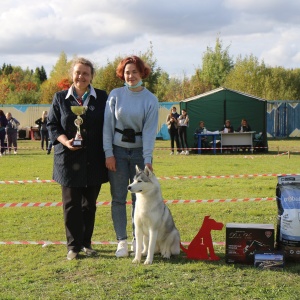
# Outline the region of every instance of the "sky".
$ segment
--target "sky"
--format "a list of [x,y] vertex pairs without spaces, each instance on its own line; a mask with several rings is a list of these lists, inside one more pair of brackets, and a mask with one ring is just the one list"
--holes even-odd
[[287,68],[300,68],[300,0],[295,0],[103,0],[0,0],[0,67],[4,63],[31,69],[44,66],[48,76],[63,50],[70,61],[74,55],[90,59],[99,68],[119,56],[138,55],[147,51],[152,43],[154,55],[158,65],[172,77],[192,76],[202,64],[202,58],[208,47],[214,49],[216,38],[220,38],[224,50],[228,47],[229,54],[234,62],[239,55],[243,58],[253,55],[271,67],[280,66]]

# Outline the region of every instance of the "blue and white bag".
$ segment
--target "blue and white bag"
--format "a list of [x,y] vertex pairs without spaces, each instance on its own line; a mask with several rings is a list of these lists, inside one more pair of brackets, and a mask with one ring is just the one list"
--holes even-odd
[[284,176],[278,176],[278,182],[276,190],[276,197],[278,210],[277,227],[276,241],[278,249],[284,251],[286,259],[294,261],[300,261],[300,175],[290,176],[286,175]]

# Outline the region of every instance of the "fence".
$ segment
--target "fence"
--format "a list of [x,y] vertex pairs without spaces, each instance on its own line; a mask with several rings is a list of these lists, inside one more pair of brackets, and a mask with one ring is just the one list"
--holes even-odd
[[296,137],[300,137],[300,101],[267,101],[267,136],[270,137],[277,138]]
[[[300,101],[267,101],[267,110],[266,114],[267,126],[267,137],[273,138],[300,137]],[[27,132],[25,136],[29,138],[29,132],[31,128],[35,126],[35,120],[41,117],[42,111],[50,109],[50,104],[38,105],[32,105],[4,105],[0,106],[5,113],[10,112],[20,123],[20,129],[23,129]],[[170,112],[171,107],[175,106],[179,112],[179,102],[160,102],[159,111],[159,118],[157,132],[157,139],[169,140],[169,136],[166,121],[167,116]]]

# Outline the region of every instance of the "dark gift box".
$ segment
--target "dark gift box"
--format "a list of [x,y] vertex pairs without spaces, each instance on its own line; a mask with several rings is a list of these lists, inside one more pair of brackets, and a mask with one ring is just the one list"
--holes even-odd
[[271,224],[255,224],[233,223],[227,223],[226,226],[226,252],[225,259],[227,263],[235,263],[254,264],[254,255],[255,251],[270,251],[274,250],[274,226]]

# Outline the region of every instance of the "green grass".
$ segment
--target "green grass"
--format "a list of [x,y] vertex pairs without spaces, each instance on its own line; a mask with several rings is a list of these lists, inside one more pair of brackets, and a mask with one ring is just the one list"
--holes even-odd
[[[66,261],[66,247],[62,245],[50,245],[46,247],[39,245],[0,245],[1,258],[0,263],[0,299],[225,299],[298,299],[300,284],[300,264],[288,262],[283,271],[256,270],[252,265],[225,264],[225,247],[215,245],[215,251],[222,260],[215,262],[186,260],[182,255],[167,261],[156,255],[152,266],[136,265],[131,264],[132,258],[117,259],[114,255],[116,245],[94,245],[101,256],[97,258],[87,258],[82,254],[77,261]],[[173,176],[196,176],[299,173],[300,140],[275,140],[269,142],[270,150],[268,154],[207,155],[169,156],[169,141],[157,141],[154,157],[154,171],[160,179],[164,199],[231,199],[275,197],[276,176],[233,178],[220,178],[174,179]],[[169,204],[177,227],[180,232],[182,241],[190,242],[198,231],[205,215],[209,215],[216,220],[225,224],[231,222],[254,223],[270,223],[276,225],[277,209],[275,201],[260,201],[256,202]],[[0,209],[0,241],[36,241],[40,240],[65,241],[62,211],[62,207],[11,207]],[[19,154],[0,157],[0,180],[21,180],[52,179],[53,153],[49,155],[39,149],[39,141],[19,141]],[[0,203],[41,202],[61,202],[60,186],[54,183],[0,184]],[[98,206],[93,241],[115,241],[109,206]],[[109,184],[104,184],[98,199],[100,202],[110,200]],[[211,232],[215,242],[225,241],[225,229]],[[291,155],[277,155],[289,150]],[[128,205],[128,223],[131,208]],[[169,176],[173,179],[161,179]]]

